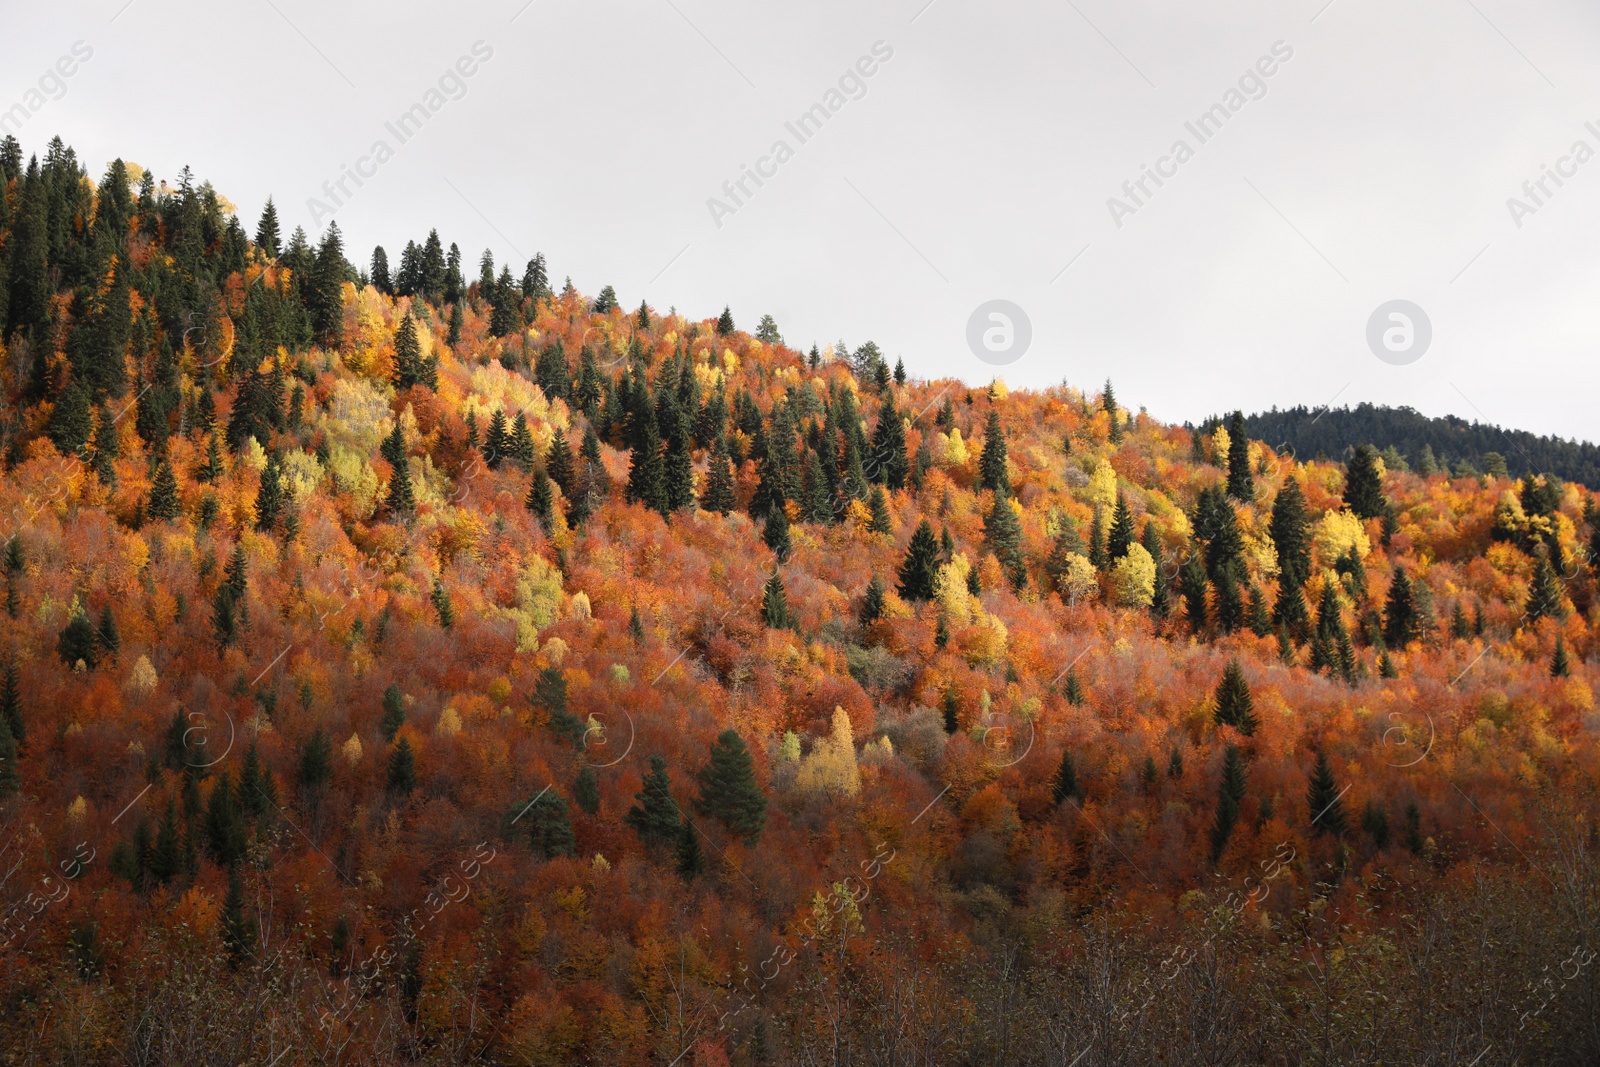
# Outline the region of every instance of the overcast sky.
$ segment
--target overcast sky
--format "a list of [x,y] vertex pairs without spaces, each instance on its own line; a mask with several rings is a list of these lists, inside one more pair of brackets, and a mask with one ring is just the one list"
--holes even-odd
[[[1595,441],[1599,384],[1600,162],[1574,146],[1600,152],[1600,8],[1570,0],[1283,1],[1188,5],[1152,0],[809,0],[623,0],[333,4],[308,0],[79,0],[27,5],[4,0],[0,103],[28,153],[61,133],[96,175],[118,154],[171,180],[185,163],[238,205],[250,232],[269,193],[285,219],[316,235],[335,218],[358,265],[382,242],[391,256],[432,227],[460,245],[471,276],[485,247],[515,272],[542,250],[554,280],[702,318],[730,304],[741,328],[770,312],[791,344],[874,339],[914,375],[985,382],[997,372],[968,348],[967,320],[982,302],[1009,299],[1031,318],[1032,347],[998,372],[1012,385],[1115,383],[1120,399],[1174,422],[1232,409],[1377,401]],[[1431,347],[1406,366],[1382,362],[1368,346],[1368,318],[1396,298],[1414,302],[1432,322]],[[350,168],[370,174],[336,202],[323,189]],[[403,142],[390,125],[419,103],[428,116]],[[828,110],[820,131],[797,122],[814,104]]]

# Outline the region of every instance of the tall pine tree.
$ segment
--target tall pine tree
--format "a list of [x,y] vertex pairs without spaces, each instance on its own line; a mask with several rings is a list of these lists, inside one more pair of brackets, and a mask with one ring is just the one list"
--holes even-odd
[[908,600],[932,600],[934,593],[934,587],[940,562],[938,545],[929,522],[925,518],[919,525],[912,537],[899,571],[899,595]]
[[700,790],[693,806],[698,814],[718,820],[733,833],[753,843],[758,839],[766,823],[768,802],[755,780],[753,760],[743,740],[736,731],[730,729],[722,732],[711,747],[710,760],[697,776]]

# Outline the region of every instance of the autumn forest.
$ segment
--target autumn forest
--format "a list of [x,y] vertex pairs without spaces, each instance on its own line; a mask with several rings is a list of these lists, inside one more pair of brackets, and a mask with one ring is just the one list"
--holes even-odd
[[1592,1064],[1600,1060],[1600,719],[1595,704],[1600,524],[1594,492],[1514,455],[1486,472],[1404,456],[1378,441],[1315,459],[1252,437],[1243,412],[1191,427],[1161,422],[1109,382],[1029,390],[924,378],[870,341],[790,341],[760,309],[663,309],[556,281],[542,255],[520,265],[468,254],[423,223],[405,246],[356,253],[338,231],[283,233],[272,201],[243,210],[187,170],[163,180],[122,159],[92,171],[58,138],[32,156],[7,136],[0,154],[0,1064],[1024,1065]]

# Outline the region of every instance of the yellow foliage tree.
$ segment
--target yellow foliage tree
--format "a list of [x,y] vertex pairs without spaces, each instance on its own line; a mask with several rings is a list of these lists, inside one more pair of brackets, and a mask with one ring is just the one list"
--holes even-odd
[[1361,519],[1348,510],[1329,511],[1316,525],[1313,541],[1319,557],[1324,565],[1330,565],[1348,551],[1354,550],[1357,556],[1364,559],[1370,551],[1370,544]]
[[1133,544],[1126,555],[1118,560],[1113,570],[1112,578],[1117,602],[1125,606],[1136,607],[1147,607],[1153,600],[1156,575],[1156,568],[1152,558],[1142,545]]
[[944,451],[944,462],[947,467],[962,467],[968,462],[970,457],[969,452],[962,438],[959,428],[952,428],[948,435]]
[[968,586],[971,563],[965,553],[957,553],[950,563],[941,566],[936,576],[934,586],[935,598],[944,610],[947,619],[952,623],[964,625],[972,621],[974,608]]
[[1091,503],[1109,508],[1116,504],[1117,480],[1114,469],[1107,463],[1102,461],[1096,467],[1090,478],[1087,491]]
[[830,736],[818,740],[809,755],[802,761],[796,780],[797,787],[803,792],[814,794],[840,794],[853,797],[860,791],[860,779],[850,719],[842,707],[836,706],[833,716]]
[[1079,600],[1092,596],[1098,589],[1097,572],[1091,561],[1084,555],[1070,552],[1066,557],[1066,567],[1057,580],[1057,590],[1070,606],[1075,606]]

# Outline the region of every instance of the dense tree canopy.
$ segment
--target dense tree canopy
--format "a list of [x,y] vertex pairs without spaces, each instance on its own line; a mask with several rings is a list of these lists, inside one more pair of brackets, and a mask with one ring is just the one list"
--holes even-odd
[[1595,969],[1528,993],[1595,939],[1595,546],[1600,540],[1592,494],[1562,478],[1428,471],[1371,449],[1290,455],[1251,418],[1190,430],[1122,406],[1109,387],[1024,390],[920,379],[867,342],[790,348],[769,317],[749,336],[726,310],[699,318],[551,288],[546,263],[470,265],[434,230],[354,270],[338,233],[283,235],[270,202],[249,236],[231,204],[186,172],[167,185],[120,161],[96,181],[59,140],[35,160],[0,141],[0,441],[5,611],[0,616],[0,1033],[0,1058],[44,1062],[288,1062],[822,1063],[1297,1062],[1369,1062],[1375,1031],[1390,1062],[1594,1062]]

